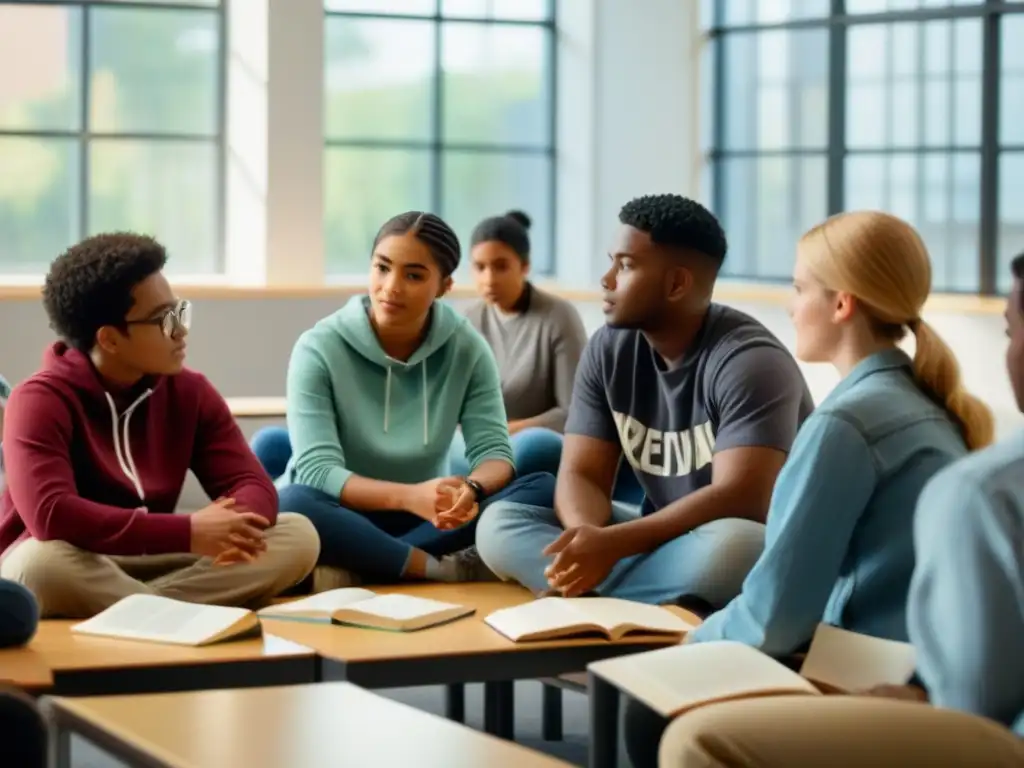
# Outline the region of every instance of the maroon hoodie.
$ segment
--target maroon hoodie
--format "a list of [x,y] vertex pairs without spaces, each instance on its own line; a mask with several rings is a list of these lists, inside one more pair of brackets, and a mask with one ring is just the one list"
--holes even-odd
[[222,397],[202,374],[186,369],[176,376],[147,378],[134,387],[121,391],[103,382],[87,356],[59,341],[45,352],[43,369],[14,389],[5,410],[2,447],[7,481],[0,503],[0,554],[27,537],[43,540],[63,540],[83,550],[110,555],[135,555],[190,552],[191,525],[189,516],[173,514],[188,470],[192,470],[210,498],[230,497],[274,523],[277,513],[277,490],[248,446]]

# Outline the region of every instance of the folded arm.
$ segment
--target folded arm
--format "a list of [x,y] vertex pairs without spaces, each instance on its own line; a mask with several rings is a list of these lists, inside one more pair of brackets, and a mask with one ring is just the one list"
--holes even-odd
[[578,434],[566,434],[564,441],[556,484],[555,503],[556,515],[566,529],[584,525],[605,526],[611,518],[611,498],[621,455],[620,444]]
[[408,486],[355,475],[347,467],[338,427],[338,416],[334,401],[334,388],[327,365],[319,351],[308,346],[301,338],[296,344],[289,363],[286,388],[288,430],[291,439],[294,458],[295,482],[320,490],[338,500],[340,504],[364,511],[380,511],[402,509]]
[[742,642],[774,656],[792,653],[811,639],[836,583],[857,524],[877,483],[874,460],[861,434],[846,421],[829,415],[815,415],[804,425],[789,461],[779,476],[768,517],[765,550],[745,580],[740,594],[690,635],[690,642],[729,640]]
[[272,524],[276,522],[278,511],[278,496],[272,481],[250,448],[223,398],[208,380],[203,377],[199,403],[199,420],[190,467],[210,499],[233,498],[238,504],[263,517]]
[[509,484],[514,477],[515,471],[505,408],[502,396],[499,372],[492,353],[480,337],[480,349],[472,369],[466,394],[460,413],[460,422],[466,446],[466,459],[470,469],[469,478],[480,484],[488,495],[499,491]]
[[605,526],[611,517],[611,498],[622,452],[618,429],[608,401],[604,382],[601,337],[596,335],[586,346],[576,373],[557,478],[555,500],[556,513],[565,528],[571,528],[583,525]]
[[83,550],[108,555],[136,555],[186,552],[190,551],[191,523],[186,515],[149,514],[138,508],[123,508],[94,502],[79,496],[71,460],[73,429],[72,419],[63,397],[39,382],[27,382],[12,393],[6,413],[3,447],[7,484],[16,508],[31,536],[39,541],[63,540]]

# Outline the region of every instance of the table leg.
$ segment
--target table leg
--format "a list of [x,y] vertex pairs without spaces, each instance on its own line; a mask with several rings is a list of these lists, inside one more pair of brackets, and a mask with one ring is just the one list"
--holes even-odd
[[463,683],[446,685],[446,696],[445,709],[447,718],[460,723],[465,723],[465,686]]
[[514,741],[514,681],[492,681],[484,683],[484,732]]
[[549,741],[561,741],[563,737],[563,691],[557,686],[542,684],[542,739]]
[[589,768],[614,768],[617,762],[618,752],[618,721],[620,694],[614,686],[591,673],[588,677],[588,694],[590,715],[589,732]]
[[58,722],[53,724],[51,731],[49,765],[53,768],[71,768],[72,764],[71,759],[71,731],[64,727]]

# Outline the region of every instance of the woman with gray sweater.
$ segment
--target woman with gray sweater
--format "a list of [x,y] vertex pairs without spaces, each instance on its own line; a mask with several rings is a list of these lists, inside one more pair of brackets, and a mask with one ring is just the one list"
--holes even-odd
[[[536,472],[557,473],[562,447],[562,434],[568,412],[577,365],[588,338],[578,312],[570,302],[535,288],[527,279],[530,266],[529,216],[518,210],[504,215],[485,219],[476,226],[471,237],[471,266],[478,294],[483,298],[468,309],[465,316],[490,345],[499,366],[503,396],[517,473],[520,477]],[[639,504],[643,497],[630,467],[624,462],[616,488],[616,499]],[[466,475],[467,467],[460,433],[456,435],[451,454],[451,472],[456,475]]]

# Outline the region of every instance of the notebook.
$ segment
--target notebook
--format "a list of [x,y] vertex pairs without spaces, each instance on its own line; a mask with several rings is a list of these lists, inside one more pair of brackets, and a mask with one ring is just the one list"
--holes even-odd
[[302,599],[270,606],[259,611],[259,616],[264,619],[296,620],[342,624],[397,631],[413,631],[446,623],[473,614],[474,608],[411,595],[394,593],[379,595],[363,588],[342,588],[324,592]]
[[71,631],[79,634],[191,646],[201,646],[233,639],[260,635],[261,629],[257,615],[248,609],[196,604],[153,595],[139,594],[125,597],[104,611],[85,621],[72,626]]
[[556,639],[598,633],[613,641],[632,633],[645,634],[661,634],[681,638],[695,626],[677,615],[661,607],[614,598],[569,598],[547,597],[517,606],[496,611],[486,617],[485,622],[495,630],[515,642],[525,642]]
[[865,690],[880,684],[903,685],[910,679],[914,669],[914,652],[909,644],[883,640],[820,625],[800,674],[750,646],[732,641],[720,641],[671,647],[589,664],[588,670],[639,700],[664,717],[670,718],[707,704],[737,699],[782,695],[821,695],[825,692],[851,692]]

